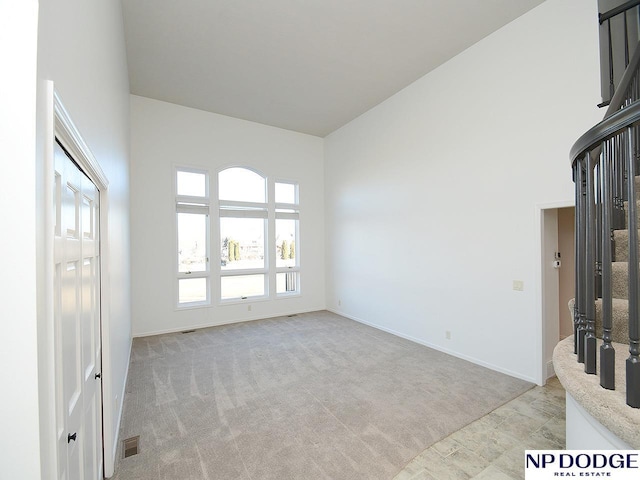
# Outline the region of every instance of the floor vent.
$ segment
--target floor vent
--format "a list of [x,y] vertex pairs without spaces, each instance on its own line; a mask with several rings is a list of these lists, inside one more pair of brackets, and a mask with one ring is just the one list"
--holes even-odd
[[194,330],[188,330],[180,332],[183,334],[193,333],[196,331]]
[[140,436],[136,436],[123,440],[123,458],[126,458],[135,455],[139,453],[139,442]]

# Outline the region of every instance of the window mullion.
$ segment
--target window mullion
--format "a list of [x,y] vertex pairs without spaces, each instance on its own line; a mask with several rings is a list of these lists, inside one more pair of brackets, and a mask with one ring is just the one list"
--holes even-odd
[[178,276],[179,279],[200,278],[205,278],[209,276],[210,275],[209,271],[203,271],[199,272],[178,272],[177,276]]
[[268,274],[268,268],[261,268],[259,269],[245,269],[225,270],[221,270],[220,273],[221,276],[240,276],[247,275]]
[[273,299],[277,296],[276,279],[276,272],[275,270],[277,258],[276,260],[275,219],[275,182],[270,178],[267,185],[267,190],[268,216],[266,237],[268,240],[268,274],[266,280],[268,280],[269,292],[269,297]]

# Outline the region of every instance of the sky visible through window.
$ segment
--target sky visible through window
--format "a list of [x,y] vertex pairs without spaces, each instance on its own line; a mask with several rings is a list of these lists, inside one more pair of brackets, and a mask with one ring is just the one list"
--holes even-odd
[[177,173],[177,194],[179,195],[203,197],[207,197],[206,178],[206,174],[179,170]]
[[[266,179],[257,173],[246,168],[232,167],[218,173],[217,191],[221,210],[225,210],[225,216],[219,217],[219,244],[207,245],[209,223],[204,213],[178,212],[178,272],[192,274],[209,271],[207,258],[211,249],[219,248],[219,266],[223,276],[221,280],[221,298],[226,299],[265,294],[265,275],[256,271],[268,271],[271,255],[275,256],[275,265],[279,268],[293,268],[297,266],[298,251],[297,238],[298,218],[276,218],[274,232],[269,233],[275,244],[268,242],[266,236],[267,184]],[[177,171],[177,196],[198,197],[203,199],[202,206],[209,204],[208,174],[186,169]],[[297,212],[297,184],[285,182],[274,182],[274,201],[278,204],[289,204],[276,209],[276,215],[290,215]],[[206,301],[206,279],[180,280],[179,301]],[[200,200],[185,200],[184,205],[200,205]],[[237,271],[231,276],[225,276],[224,272]],[[239,205],[234,202],[246,202],[253,205]],[[238,275],[242,270],[247,270],[248,275]],[[283,274],[279,274],[277,284],[281,283]]]
[[218,185],[219,192],[218,196],[220,200],[239,201],[258,203],[266,203],[266,183],[265,178],[250,170],[243,168],[230,168],[220,172],[218,178],[219,178]]

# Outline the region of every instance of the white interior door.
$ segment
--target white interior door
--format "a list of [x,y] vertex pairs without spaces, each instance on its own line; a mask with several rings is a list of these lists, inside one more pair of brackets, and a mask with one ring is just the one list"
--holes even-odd
[[55,223],[54,252],[55,272],[54,285],[55,299],[54,308],[56,375],[56,426],[59,470],[57,478],[67,480],[85,480],[102,479],[102,408],[101,375],[100,298],[99,204],[99,193],[96,187],[70,158],[57,142],[54,147],[54,161],[55,181],[53,202]]

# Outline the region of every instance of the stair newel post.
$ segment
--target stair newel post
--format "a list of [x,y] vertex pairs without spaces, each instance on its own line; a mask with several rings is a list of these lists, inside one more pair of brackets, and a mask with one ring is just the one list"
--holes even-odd
[[577,205],[578,229],[576,232],[577,246],[577,255],[578,259],[576,267],[578,272],[578,281],[576,284],[576,301],[578,308],[577,331],[577,359],[579,363],[584,363],[584,339],[586,331],[586,323],[585,316],[587,301],[587,293],[586,286],[588,274],[587,269],[586,240],[587,223],[586,206],[586,180],[585,159],[578,160],[578,175],[576,186],[579,190],[579,196]]
[[603,342],[600,348],[600,384],[604,389],[615,390],[615,350],[611,343],[612,337],[612,235],[613,198],[612,185],[613,166],[612,157],[613,139],[604,142],[602,162],[602,187],[603,209],[601,236],[602,250],[602,308]]
[[586,232],[586,284],[585,288],[586,298],[586,328],[584,336],[584,354],[585,372],[588,374],[596,374],[596,355],[597,347],[595,333],[595,311],[596,289],[596,227],[595,182],[595,166],[596,162],[592,153],[589,150],[586,155],[586,215],[587,219]]
[[635,147],[636,139],[636,128],[630,126],[626,131],[628,145],[627,154],[628,182],[627,180],[628,196],[629,263],[629,349],[630,355],[626,361],[626,400],[628,405],[635,408],[640,408],[640,314],[638,302],[640,295],[638,244],[637,206],[636,198],[635,178],[637,171]]

